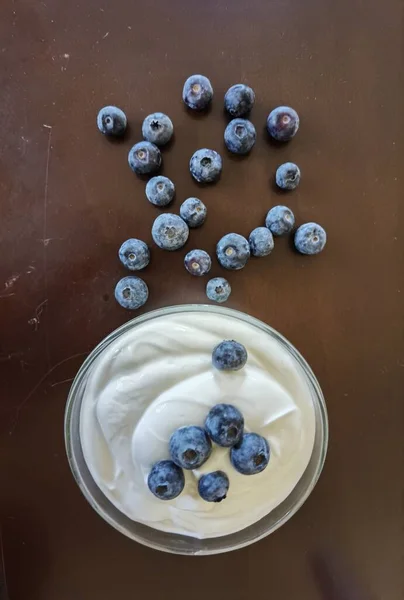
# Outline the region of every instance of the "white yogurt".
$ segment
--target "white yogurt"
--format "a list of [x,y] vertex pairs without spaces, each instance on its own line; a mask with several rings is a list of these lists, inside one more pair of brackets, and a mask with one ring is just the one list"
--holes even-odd
[[[315,416],[310,390],[300,367],[280,343],[256,327],[232,317],[202,312],[161,316],[137,326],[117,339],[98,357],[86,387],[81,408],[80,434],[85,460],[93,478],[107,498],[122,512],[132,519],[163,531],[201,538],[217,537],[236,532],[264,517],[287,497],[299,481],[309,461],[313,448],[315,432]],[[181,495],[170,501],[161,501],[153,496],[147,486],[147,477],[154,462],[169,458],[168,440],[176,428],[190,424],[202,426],[210,407],[222,402],[234,404],[244,414],[246,430],[259,433],[268,440],[271,451],[270,463],[262,473],[250,476],[238,474],[230,463],[229,450],[215,445],[208,461],[198,471],[185,471],[185,488]],[[234,339],[244,344],[248,352],[248,362],[242,370],[235,372],[219,372],[212,367],[211,356],[213,348],[223,339]],[[201,474],[221,469],[226,472],[230,481],[228,497],[220,503],[207,503],[198,496],[197,481]]]

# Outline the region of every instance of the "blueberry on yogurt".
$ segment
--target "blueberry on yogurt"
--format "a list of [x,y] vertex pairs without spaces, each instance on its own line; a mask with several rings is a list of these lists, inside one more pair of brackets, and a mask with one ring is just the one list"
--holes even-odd
[[185,483],[184,473],[180,467],[170,460],[163,460],[154,464],[148,476],[147,483],[149,489],[155,496],[161,500],[171,500],[177,497],[183,490]]
[[230,371],[240,370],[246,364],[248,356],[246,349],[241,343],[233,340],[224,340],[214,348],[212,355],[212,362],[215,368],[219,370]]
[[153,173],[159,170],[162,162],[161,154],[159,148],[154,144],[147,141],[142,141],[134,145],[130,150],[128,156],[128,162],[131,169],[138,175],[145,175]]
[[239,443],[232,447],[230,454],[231,463],[238,472],[245,475],[252,475],[262,472],[268,465],[270,454],[269,444],[265,438],[255,433],[245,433]]
[[276,172],[276,176],[275,177],[277,186],[282,189],[287,190],[292,190],[296,189],[300,182],[301,174],[299,167],[294,163],[288,162],[279,166]]
[[222,169],[222,160],[220,155],[215,151],[207,148],[203,148],[196,151],[191,157],[189,166],[191,174],[196,181],[200,183],[211,183],[216,181],[219,179]]
[[155,176],[150,179],[147,183],[145,191],[148,201],[158,207],[166,206],[171,203],[174,197],[175,193],[175,188],[174,184],[168,177],[162,176]]
[[237,118],[230,121],[225,130],[224,139],[227,149],[233,153],[243,155],[248,154],[255,144],[256,138],[256,133],[254,125],[249,120]]
[[205,430],[197,426],[185,426],[176,430],[172,435],[169,442],[169,447],[171,458],[175,464],[184,469],[190,470],[198,468],[204,464],[210,456],[212,448],[211,442]]
[[293,229],[295,222],[295,218],[293,212],[289,208],[285,206],[279,205],[271,208],[267,214],[265,222],[266,227],[269,229],[274,236],[281,236],[288,233]]
[[211,259],[209,255],[206,251],[198,249],[193,249],[187,253],[184,259],[184,264],[187,271],[191,274],[195,276],[202,276],[206,274],[210,271],[211,267]]
[[127,119],[125,114],[122,110],[115,106],[106,106],[100,110],[97,116],[97,125],[100,132],[108,136],[122,136],[126,130],[127,124]]
[[169,142],[173,134],[173,124],[170,118],[162,112],[157,112],[147,116],[144,120],[142,126],[142,134],[144,139],[158,146],[163,146]]
[[230,485],[228,476],[222,471],[216,471],[214,472],[202,475],[198,483],[198,492],[202,499],[208,502],[220,502],[226,498]]
[[199,199],[194,197],[190,197],[184,201],[181,205],[180,210],[180,215],[188,225],[191,228],[195,228],[201,226],[205,221],[207,214],[207,209],[204,203]]
[[221,403],[214,406],[209,412],[205,422],[205,428],[211,440],[220,446],[225,447],[231,447],[238,443],[243,435],[244,423],[244,418],[240,411],[234,406],[230,404],[225,404]]
[[247,114],[252,110],[255,100],[255,94],[251,87],[243,84],[236,84],[229,88],[225,95],[224,102],[226,111],[234,118],[241,117]]
[[290,141],[296,134],[299,128],[299,117],[297,113],[293,108],[285,106],[280,106],[271,111],[267,119],[267,130],[272,137],[278,141],[285,142]]
[[258,227],[253,230],[250,234],[249,239],[250,250],[252,255],[256,257],[263,257],[269,255],[272,251],[274,247],[274,242],[272,234],[270,230],[266,227]]
[[224,278],[220,277],[216,277],[209,280],[206,287],[206,295],[210,300],[218,303],[222,303],[227,301],[231,293],[231,287],[229,282]]
[[117,284],[115,288],[115,297],[118,303],[124,308],[131,310],[138,309],[146,303],[149,294],[147,285],[141,278],[134,276],[128,276],[121,279]]
[[119,259],[126,268],[133,271],[136,270],[140,270],[144,268],[149,264],[150,258],[150,253],[146,243],[138,239],[131,238],[125,241],[121,246],[119,250]]
[[208,78],[202,75],[197,74],[189,77],[185,82],[183,89],[182,96],[183,100],[187,107],[193,110],[200,111],[207,109],[211,102],[213,97],[213,88]]
[[216,247],[216,252],[218,260],[222,267],[231,270],[238,270],[244,267],[250,257],[250,247],[248,241],[241,235],[234,233],[229,233],[222,237],[219,241]]
[[173,251],[183,247],[187,240],[189,235],[189,230],[188,226],[182,218],[175,214],[165,213],[158,216],[155,220],[152,227],[152,236],[154,241],[161,249]]
[[326,232],[323,227],[315,223],[307,223],[300,226],[295,233],[294,243],[296,248],[301,254],[312,255],[320,253],[324,248],[326,244],[327,238]]

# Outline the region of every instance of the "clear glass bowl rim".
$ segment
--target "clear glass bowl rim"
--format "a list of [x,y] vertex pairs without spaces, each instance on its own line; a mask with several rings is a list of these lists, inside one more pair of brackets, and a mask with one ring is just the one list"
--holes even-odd
[[[174,554],[191,555],[210,555],[239,549],[262,539],[280,527],[292,517],[308,498],[316,484],[323,468],[327,452],[329,432],[327,410],[322,390],[310,366],[294,346],[282,335],[264,322],[241,311],[220,306],[201,304],[185,304],[161,308],[143,314],[125,323],[106,336],[93,350],[84,361],[76,375],[70,389],[66,405],[64,424],[65,444],[68,461],[75,480],[84,496],[97,513],[109,524],[128,537],[148,547]],[[198,550],[172,547],[157,542],[152,539],[157,530],[133,521],[120,512],[106,497],[94,481],[86,465],[82,454],[79,433],[79,417],[76,429],[72,430],[74,412],[80,412],[82,397],[81,391],[93,363],[108,345],[129,330],[154,318],[181,313],[182,312],[209,312],[238,319],[257,327],[275,338],[288,351],[301,367],[311,389],[316,412],[316,437],[320,435],[319,448],[313,465],[314,448],[309,464],[298,485],[302,482],[310,466],[313,472],[292,507],[283,514],[276,522],[269,525],[264,531],[247,539],[230,541],[229,538],[236,538],[254,528],[257,523],[235,533],[221,537],[201,540],[175,534],[163,534],[177,540],[183,538],[186,546],[188,542],[205,544],[215,540],[215,548]],[[273,511],[261,519],[258,523],[269,519],[270,515],[284,505],[296,491],[297,485],[289,496]],[[142,531],[146,530],[151,539],[129,529],[137,528]],[[129,527],[119,523],[113,514],[121,514],[121,521],[126,521]],[[98,499],[89,488],[89,482],[97,491]],[[78,447],[81,457],[77,456]],[[217,543],[223,540],[223,544]]]

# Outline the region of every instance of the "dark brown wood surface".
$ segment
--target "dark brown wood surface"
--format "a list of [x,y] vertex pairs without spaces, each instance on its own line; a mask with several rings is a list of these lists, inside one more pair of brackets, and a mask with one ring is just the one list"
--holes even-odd
[[[105,600],[129,598],[266,598],[311,600],[402,599],[404,595],[403,438],[404,430],[403,265],[403,5],[401,0],[309,0],[123,1],[2,0],[0,7],[0,414],[1,600]],[[142,119],[155,109],[168,113],[175,123],[175,140],[164,153],[164,173],[173,179],[178,189],[173,211],[191,194],[207,203],[209,214],[205,227],[192,233],[186,248],[201,247],[213,253],[216,241],[229,230],[245,234],[260,224],[271,205],[281,202],[291,206],[299,222],[316,220],[328,230],[328,243],[323,255],[312,258],[296,255],[287,239],[277,240],[274,253],[229,276],[234,291],[228,305],[264,320],[288,337],[310,362],[325,392],[330,418],[330,447],[324,472],[310,499],[290,522],[260,543],[227,555],[197,559],[161,554],[130,541],[105,524],[88,505],[72,478],[64,453],[63,416],[69,384],[85,356],[106,334],[133,316],[114,303],[114,284],[125,273],[117,258],[117,248],[128,237],[139,237],[151,244],[151,223],[159,211],[145,200],[144,185],[127,167],[127,151],[139,139]],[[205,302],[204,281],[187,275],[181,262],[185,251],[165,253],[152,246],[152,263],[143,274],[151,293],[145,310],[179,303]],[[245,81],[255,89],[257,100],[251,118],[257,129],[257,144],[249,157],[238,161],[223,148],[223,96],[229,85]],[[268,111],[279,104],[291,104],[301,115],[301,129],[292,143],[279,147],[269,144],[264,128]],[[198,188],[187,171],[191,153],[204,145],[222,152],[224,163],[222,181],[210,188]],[[199,71],[211,79],[215,92],[213,108],[207,116],[190,115],[180,101],[184,78]],[[122,143],[110,143],[96,130],[96,111],[105,104],[117,104],[127,112],[131,131]],[[273,188],[276,165],[289,159],[298,163],[303,171],[300,188],[286,197]],[[213,274],[224,274],[215,262]]]

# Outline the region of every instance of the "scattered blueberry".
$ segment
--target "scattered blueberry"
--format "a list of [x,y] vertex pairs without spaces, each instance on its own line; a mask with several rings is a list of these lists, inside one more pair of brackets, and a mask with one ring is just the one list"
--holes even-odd
[[222,169],[222,160],[220,155],[216,151],[205,148],[196,151],[190,159],[190,171],[195,180],[201,183],[209,183],[217,181],[219,179]]
[[202,499],[208,502],[220,502],[226,498],[230,483],[227,475],[222,471],[217,471],[200,476],[198,484],[198,492]]
[[206,109],[212,101],[213,95],[213,88],[208,78],[202,75],[191,75],[186,81],[183,88],[182,98],[185,104],[191,109],[201,111]]
[[207,209],[205,205],[202,201],[194,197],[192,197],[185,200],[182,204],[180,208],[180,215],[188,225],[189,227],[193,228],[201,226],[204,222],[206,218],[207,214]]
[[267,467],[270,455],[270,449],[267,440],[261,436],[255,433],[245,433],[239,443],[232,448],[230,452],[231,461],[235,469],[242,474],[247,475],[251,475],[259,473]]
[[173,124],[170,118],[162,112],[157,112],[147,116],[144,120],[142,126],[142,134],[144,139],[158,146],[163,146],[169,142],[173,134]]
[[302,224],[297,230],[295,234],[294,243],[296,248],[301,254],[312,255],[320,253],[324,248],[326,244],[327,238],[326,232],[323,227],[316,223],[310,223]]
[[100,110],[97,116],[97,125],[100,132],[109,136],[121,136],[125,132],[127,125],[127,119],[125,113],[117,107],[113,106],[106,106]]
[[209,412],[205,422],[205,428],[210,438],[218,445],[224,447],[231,447],[238,443],[243,435],[244,423],[244,419],[242,414],[237,408],[230,404],[216,404]]
[[191,274],[195,276],[202,276],[206,274],[210,271],[211,267],[211,259],[208,253],[204,250],[194,249],[187,253],[184,259],[184,264],[187,271]]
[[293,229],[295,222],[295,218],[293,212],[289,208],[285,206],[280,205],[272,208],[267,214],[265,222],[266,227],[271,231],[273,235],[278,236],[288,233]]
[[178,215],[169,213],[165,213],[158,216],[155,220],[152,227],[152,235],[153,239],[158,246],[163,249],[173,251],[183,247],[189,237],[189,228],[183,219]]
[[249,120],[238,118],[230,121],[225,130],[224,139],[227,149],[232,153],[244,155],[250,152],[256,141],[256,133],[254,125]]
[[226,111],[233,117],[235,118],[243,116],[249,113],[253,107],[255,100],[255,94],[251,87],[243,84],[236,84],[229,88],[225,95],[224,102]]
[[249,237],[249,243],[252,256],[261,257],[269,255],[272,251],[274,247],[274,242],[272,234],[270,230],[266,227],[259,227],[254,229],[251,233]]
[[295,189],[299,185],[301,174],[299,167],[295,163],[288,162],[279,166],[276,172],[276,183],[281,189],[290,190]]
[[143,269],[149,264],[150,258],[150,253],[146,243],[138,239],[131,238],[125,241],[119,249],[119,259],[126,268],[133,271]]
[[280,106],[271,111],[267,119],[267,129],[270,135],[275,139],[279,141],[286,142],[292,139],[299,129],[299,117],[296,111],[292,108],[285,106]]
[[123,307],[131,310],[138,309],[146,303],[149,294],[147,285],[143,280],[135,276],[128,276],[121,279],[117,284],[115,288],[115,297],[118,303]]
[[220,370],[230,370],[232,371],[241,369],[246,364],[248,355],[245,347],[241,344],[233,340],[225,340],[214,348],[212,355],[212,362],[215,367]]
[[177,429],[172,435],[169,442],[170,455],[175,464],[185,469],[189,470],[199,468],[210,456],[212,448],[211,442],[207,434],[201,427],[195,426],[187,426]]
[[241,235],[234,233],[224,235],[219,241],[216,248],[217,257],[219,262],[224,268],[232,270],[238,270],[244,267],[250,256],[250,249],[248,241]]
[[147,483],[150,490],[156,497],[162,500],[171,500],[177,497],[183,490],[185,483],[185,478],[182,469],[170,460],[163,460],[154,464],[148,477]]
[[157,171],[160,168],[162,160],[160,151],[157,146],[147,141],[142,141],[134,145],[129,152],[128,157],[128,162],[130,167],[136,174],[141,175],[153,173]]
[[206,288],[206,294],[209,299],[216,302],[221,303],[227,301],[231,293],[231,287],[228,281],[222,277],[218,277],[212,279],[208,281]]
[[153,204],[157,206],[166,206],[171,203],[174,197],[175,193],[175,187],[172,181],[168,178],[164,176],[155,176],[150,179],[147,183],[145,192],[148,200]]

